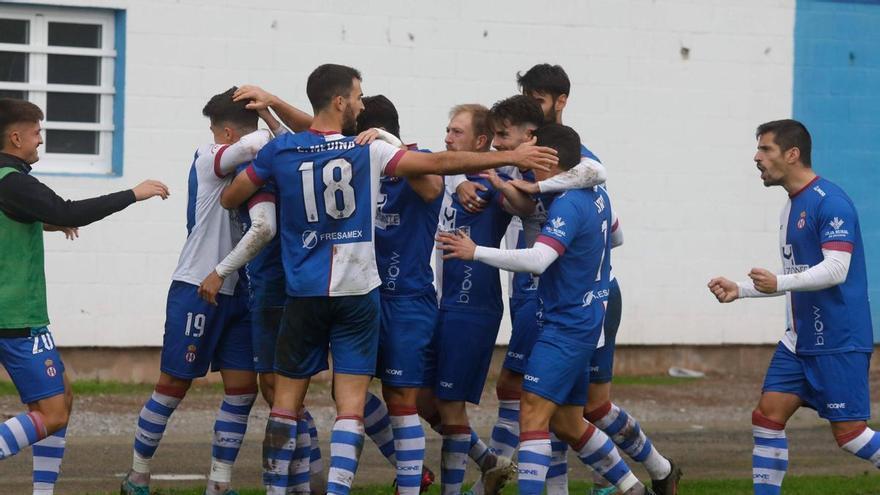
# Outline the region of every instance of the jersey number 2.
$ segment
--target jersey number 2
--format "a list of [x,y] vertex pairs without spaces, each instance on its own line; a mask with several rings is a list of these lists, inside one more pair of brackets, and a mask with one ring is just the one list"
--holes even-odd
[[[355,191],[351,184],[352,176],[352,165],[348,160],[340,158],[329,161],[322,169],[323,180],[325,187],[323,196],[326,214],[334,219],[342,219],[350,217],[354,212],[356,208]],[[298,169],[301,173],[303,192],[304,205],[308,222],[319,222],[314,182],[314,162],[303,162]],[[337,180],[334,176],[337,168],[341,179]],[[337,193],[341,193],[341,205],[337,200]]]

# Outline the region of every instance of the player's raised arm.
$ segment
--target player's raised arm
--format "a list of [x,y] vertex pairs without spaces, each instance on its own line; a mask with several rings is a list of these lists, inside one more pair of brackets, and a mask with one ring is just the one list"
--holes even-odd
[[487,178],[493,187],[502,193],[503,205],[504,209],[513,215],[522,216],[526,216],[530,215],[534,212],[536,205],[536,201],[527,194],[513,186],[510,181],[502,179],[494,170],[487,170],[483,175]]
[[256,182],[249,174],[250,167],[237,175],[231,184],[225,188],[221,195],[220,201],[222,206],[227,209],[233,209],[238,207],[254,194],[259,188],[261,184]]
[[535,146],[533,140],[523,144],[511,151],[482,152],[467,152],[449,151],[437,153],[419,153],[409,152],[404,154],[399,160],[393,170],[392,175],[403,176],[434,174],[444,175],[467,174],[489,169],[506,164],[513,164],[523,168],[546,171],[558,162],[555,150],[545,147]]
[[273,94],[256,85],[243,85],[233,94],[233,101],[249,100],[247,107],[249,109],[258,110],[270,108],[275,112],[285,125],[295,132],[300,132],[309,129],[312,123],[313,117],[307,113],[286,102]]
[[566,171],[536,183],[537,187],[540,192],[547,193],[559,192],[574,189],[591,187],[605,183],[607,176],[607,171],[603,164],[597,161],[587,157],[582,157],[580,163],[574,167]]

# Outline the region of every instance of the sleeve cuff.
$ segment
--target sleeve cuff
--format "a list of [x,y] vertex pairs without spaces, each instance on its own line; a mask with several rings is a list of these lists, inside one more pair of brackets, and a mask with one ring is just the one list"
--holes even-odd
[[249,209],[258,204],[265,202],[276,203],[276,198],[274,194],[264,192],[262,193],[258,193],[251,197],[248,201],[247,205]]
[[843,241],[833,241],[829,242],[826,242],[821,245],[821,248],[825,250],[840,251],[850,253],[852,253],[853,249],[853,244],[849,242]]
[[408,150],[398,150],[385,167],[384,172],[384,176],[394,176],[396,168],[399,162],[407,151]]
[[537,238],[535,242],[547,245],[553,249],[561,256],[563,255],[566,249],[565,245],[556,239],[552,237],[546,235],[540,234]]
[[255,169],[253,163],[245,169],[245,173],[246,173],[251,182],[258,186],[264,185],[266,181],[259,177]]
[[220,167],[221,161],[222,156],[229,147],[229,145],[224,145],[219,148],[214,157],[214,162],[213,167],[215,175],[219,178],[223,178],[227,175],[222,172]]

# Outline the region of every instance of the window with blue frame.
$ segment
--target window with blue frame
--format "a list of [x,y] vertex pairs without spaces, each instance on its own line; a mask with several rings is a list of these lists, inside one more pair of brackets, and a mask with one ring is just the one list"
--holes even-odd
[[122,95],[116,90],[122,85],[118,75],[119,60],[116,13],[110,10],[0,4],[0,96],[27,99],[44,110],[44,145],[37,171],[44,173],[79,174],[112,174],[120,170],[112,163],[121,150],[121,138],[114,133],[121,132]]

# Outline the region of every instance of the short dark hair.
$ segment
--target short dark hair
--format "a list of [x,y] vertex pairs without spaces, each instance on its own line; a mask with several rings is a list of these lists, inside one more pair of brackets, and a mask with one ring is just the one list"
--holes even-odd
[[357,116],[357,128],[358,132],[374,127],[382,128],[396,137],[400,140],[400,135],[399,116],[395,106],[388,98],[383,95],[376,95],[363,98],[364,110]]
[[564,170],[570,169],[579,163],[581,158],[581,142],[578,134],[570,127],[561,124],[553,123],[549,123],[535,130],[534,133],[537,145],[551,148],[556,150],[559,161],[559,167]]
[[213,96],[204,107],[202,111],[203,115],[209,118],[213,126],[223,122],[230,123],[242,128],[249,129],[256,129],[258,117],[257,111],[245,108],[249,101],[243,100],[237,102],[233,101],[233,95],[238,88],[234,86],[224,92]]
[[806,166],[811,167],[811,148],[812,146],[810,133],[807,129],[801,122],[791,119],[784,119],[764,123],[759,126],[756,131],[756,138],[760,138],[761,135],[772,132],[774,136],[773,140],[780,148],[783,153],[795,147],[799,149],[801,162]]
[[570,89],[570,80],[563,68],[559,65],[552,65],[544,63],[534,66],[524,73],[517,72],[517,84],[524,93],[540,92],[550,94],[554,99],[561,95],[569,95]]
[[306,91],[314,112],[317,113],[327,107],[335,96],[348,96],[351,91],[354,79],[362,80],[360,72],[351,67],[335,64],[323,64],[316,68],[308,77]]
[[21,122],[32,122],[37,123],[44,119],[44,115],[41,109],[37,105],[25,100],[10,98],[0,98],[0,139],[5,139],[7,129],[13,124]]
[[537,127],[541,126],[545,120],[541,107],[533,98],[522,95],[516,95],[497,102],[493,105],[489,113],[490,122],[493,127],[501,126],[506,122],[512,125],[517,126],[525,124],[531,124]]

